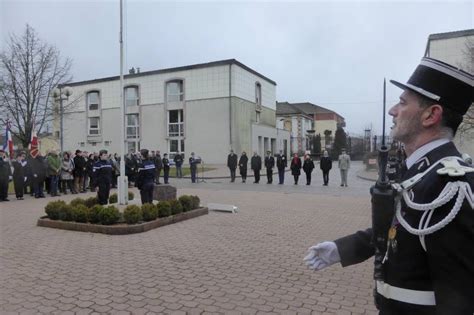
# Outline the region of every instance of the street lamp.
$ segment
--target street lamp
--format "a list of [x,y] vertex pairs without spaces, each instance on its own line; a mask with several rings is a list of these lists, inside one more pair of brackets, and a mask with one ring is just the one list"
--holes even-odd
[[312,130],[306,130],[307,136],[308,136],[309,144],[309,149],[311,155],[313,152],[313,141],[314,143],[313,137],[315,133],[315,130],[311,129]]
[[70,98],[68,97],[72,95],[72,91],[69,87],[61,86],[63,85],[58,85],[52,92],[52,97],[53,97],[55,101],[59,101],[60,105],[60,149],[61,153],[64,152],[64,145],[63,126],[63,102],[64,100],[68,100]]

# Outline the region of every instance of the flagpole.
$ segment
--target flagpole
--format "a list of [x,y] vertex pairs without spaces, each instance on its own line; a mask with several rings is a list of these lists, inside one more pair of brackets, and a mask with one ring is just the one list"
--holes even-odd
[[120,103],[121,115],[120,134],[120,147],[121,151],[120,158],[120,175],[118,179],[118,201],[120,205],[124,205],[128,204],[128,180],[125,174],[125,120],[124,91],[123,60],[123,0],[120,0],[120,32],[119,36],[120,48]]

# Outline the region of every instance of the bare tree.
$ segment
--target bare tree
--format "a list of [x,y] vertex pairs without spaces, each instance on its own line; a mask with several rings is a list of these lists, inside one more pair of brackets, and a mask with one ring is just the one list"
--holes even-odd
[[[466,41],[465,46],[462,52],[464,56],[465,61],[458,66],[465,71],[474,74],[474,37],[469,37]],[[469,131],[472,131],[474,127],[474,106],[472,103],[470,107],[464,116],[463,123],[459,126],[458,133],[462,135]]]
[[12,34],[5,46],[5,50],[0,53],[0,112],[2,112],[0,123],[5,124],[6,120],[10,119],[12,123],[12,134],[20,140],[25,149],[29,144],[34,122],[36,130],[39,134],[44,126],[54,118],[54,107],[50,98],[51,90],[58,85],[69,82],[72,78],[69,74],[72,61],[68,58],[62,60],[59,50],[55,47],[41,40],[35,31],[30,25],[26,25],[24,33],[20,36]]

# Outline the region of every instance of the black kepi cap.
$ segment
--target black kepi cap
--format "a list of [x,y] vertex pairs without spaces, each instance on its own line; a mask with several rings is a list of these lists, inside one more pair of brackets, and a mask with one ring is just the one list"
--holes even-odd
[[401,89],[407,89],[415,92],[437,102],[444,107],[449,108],[462,115],[464,115],[474,101],[474,77],[473,75],[441,61],[426,57],[422,60],[411,76],[406,84],[391,80],[389,81]]

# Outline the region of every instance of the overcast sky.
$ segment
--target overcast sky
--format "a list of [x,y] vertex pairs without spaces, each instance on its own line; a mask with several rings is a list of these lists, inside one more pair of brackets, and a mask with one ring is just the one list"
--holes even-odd
[[[432,34],[473,28],[474,2],[448,1],[441,2],[423,1],[326,1],[285,2],[281,1],[232,1],[207,2],[199,1],[147,1],[125,0],[126,68],[139,67],[145,71],[233,58],[277,82],[277,101],[310,102],[334,110],[346,118],[346,130],[352,133],[362,134],[364,129],[372,124],[376,132],[381,130],[383,78],[406,81],[424,54],[428,36]],[[2,48],[10,33],[23,33],[27,22],[35,29],[41,38],[58,47],[62,54],[73,59],[72,75],[75,81],[119,75],[119,1],[82,1],[0,0],[0,32]],[[387,91],[388,105],[395,103],[401,91],[389,84]]]

